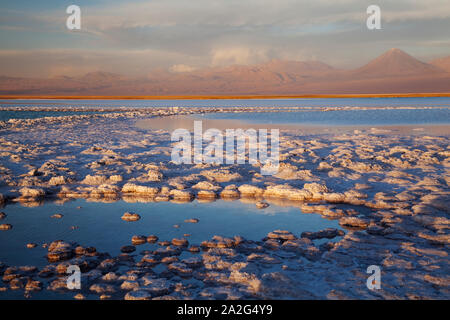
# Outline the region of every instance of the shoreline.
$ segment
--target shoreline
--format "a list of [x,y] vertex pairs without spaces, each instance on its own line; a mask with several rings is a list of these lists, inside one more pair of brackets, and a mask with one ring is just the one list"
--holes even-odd
[[450,97],[450,92],[438,92],[436,93],[399,93],[377,94],[314,94],[292,95],[216,95],[175,95],[155,96],[151,95],[133,96],[88,96],[79,96],[63,95],[59,96],[51,95],[0,95],[0,100],[221,100],[219,99],[228,100],[273,99],[315,99],[328,98],[332,99],[347,98],[397,98],[420,97]]

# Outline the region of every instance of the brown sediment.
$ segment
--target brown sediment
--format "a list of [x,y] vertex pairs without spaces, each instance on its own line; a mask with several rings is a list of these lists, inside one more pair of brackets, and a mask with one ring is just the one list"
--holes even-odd
[[106,96],[86,95],[23,95],[0,95],[0,99],[51,99],[96,100],[173,100],[185,100],[230,99],[283,99],[306,98],[360,98],[364,97],[368,98],[391,97],[450,97],[450,92],[436,92],[434,93],[399,93],[377,94],[322,94],[278,95],[197,95],[176,95],[151,96],[142,95],[124,96],[104,95]]

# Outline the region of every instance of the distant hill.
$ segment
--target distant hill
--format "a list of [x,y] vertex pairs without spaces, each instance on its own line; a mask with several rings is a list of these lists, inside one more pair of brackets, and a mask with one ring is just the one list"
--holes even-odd
[[367,78],[400,76],[421,75],[431,75],[444,72],[438,67],[418,60],[401,50],[394,48],[383,54],[362,67],[355,70],[355,74],[367,77]]
[[152,71],[147,77],[134,78],[112,73],[99,71],[76,77],[61,76],[47,79],[8,77],[0,77],[0,94],[7,95],[116,95],[128,96],[139,95],[284,95],[309,94],[374,94],[450,92],[450,57],[434,60],[429,64],[416,59],[400,49],[392,49],[361,67],[351,70],[339,70],[319,61],[295,61],[273,60],[257,65],[235,65],[201,69],[188,72],[172,72],[160,68]]
[[432,65],[448,72],[450,72],[450,56],[447,57],[436,59],[430,62],[431,66]]

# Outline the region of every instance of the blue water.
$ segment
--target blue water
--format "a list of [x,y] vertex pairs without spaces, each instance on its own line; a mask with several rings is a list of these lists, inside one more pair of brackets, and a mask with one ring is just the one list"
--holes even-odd
[[[83,108],[101,107],[106,109],[111,108],[140,108],[163,107],[221,107],[225,108],[240,107],[293,107],[306,108],[302,111],[295,112],[261,113],[223,113],[205,115],[206,118],[215,119],[232,119],[250,122],[266,123],[328,125],[384,125],[407,124],[450,124],[450,97],[418,97],[416,98],[348,98],[326,99],[240,99],[226,100],[222,99],[196,100],[0,100],[0,106],[5,107],[15,106],[20,107],[49,107],[68,108],[72,107]],[[9,111],[0,111],[0,120],[7,120],[11,118],[34,118],[46,116],[56,116],[74,114],[74,112],[48,111],[43,112]],[[326,107],[364,107],[370,110],[353,109],[349,110],[321,111],[313,109]],[[76,114],[87,114],[87,110]],[[374,109],[383,107],[392,109]]]
[[[169,240],[182,237],[186,233],[192,235],[187,238],[191,244],[199,245],[202,241],[211,239],[214,234],[230,237],[237,235],[253,240],[261,240],[268,232],[278,229],[289,230],[299,237],[302,231],[316,231],[326,228],[339,228],[338,221],[325,219],[317,214],[303,214],[298,208],[282,207],[272,204],[264,210],[257,209],[254,204],[246,203],[237,200],[232,202],[219,200],[211,203],[200,203],[196,201],[179,204],[171,202],[143,203],[128,203],[123,200],[111,203],[88,202],[80,199],[60,204],[48,202],[36,207],[25,207],[18,204],[9,205],[2,209],[8,216],[0,222],[12,224],[13,228],[7,231],[0,231],[0,261],[9,265],[35,265],[39,267],[47,264],[45,257],[47,251],[41,245],[56,240],[74,241],[84,246],[95,246],[98,251],[118,255],[122,246],[131,244],[131,236],[136,235],[156,235],[162,240]],[[126,222],[120,219],[126,210],[140,214],[141,220],[134,222]],[[156,248],[157,244],[145,244],[137,247],[137,253]],[[40,245],[30,250],[25,247],[30,241]],[[184,219],[199,218],[199,223],[185,223]],[[49,217],[56,213],[64,214],[60,220]],[[71,230],[71,226],[77,226],[79,229]],[[324,240],[316,240],[317,245]],[[176,223],[180,228],[175,228]]]
[[238,120],[250,123],[279,124],[297,124],[320,125],[388,125],[425,124],[450,124],[450,108],[443,109],[437,108],[435,109],[395,109],[385,110],[381,109],[373,110],[343,110],[322,112],[322,111],[295,112],[259,113],[225,113],[207,114],[201,116],[208,119],[217,119]]
[[10,119],[35,119],[45,117],[56,117],[60,116],[79,115],[97,114],[103,112],[93,111],[83,111],[79,112],[69,111],[12,111],[6,110],[8,111],[0,111],[0,121],[6,121]]
[[327,98],[305,99],[219,99],[183,100],[38,100],[34,99],[14,100],[0,100],[0,106],[43,106],[48,107],[52,106],[59,107],[70,106],[83,107],[132,107],[136,108],[147,107],[171,107],[175,106],[184,107],[234,107],[238,106],[261,107],[270,107],[274,106],[281,107],[343,107],[347,106],[370,107],[390,106],[405,107],[412,106],[433,107],[437,107],[441,106],[450,107],[450,97],[413,97],[411,98]]

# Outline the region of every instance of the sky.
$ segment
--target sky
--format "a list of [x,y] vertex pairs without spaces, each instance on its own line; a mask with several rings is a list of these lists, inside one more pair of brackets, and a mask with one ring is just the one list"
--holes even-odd
[[[0,75],[27,77],[79,76],[89,72],[100,71],[112,72],[130,76],[146,76],[158,69],[173,72],[187,72],[198,69],[236,64],[258,64],[272,59],[293,60],[318,60],[339,68],[351,68],[358,67],[393,47],[399,48],[424,61],[450,55],[450,0],[444,0],[228,0],[132,0],[128,1],[110,0],[21,0],[9,1],[1,0],[0,5]],[[67,15],[66,8],[74,4],[81,8],[81,30],[67,30],[66,25]],[[367,6],[377,4],[381,9],[381,30],[367,30]]]

